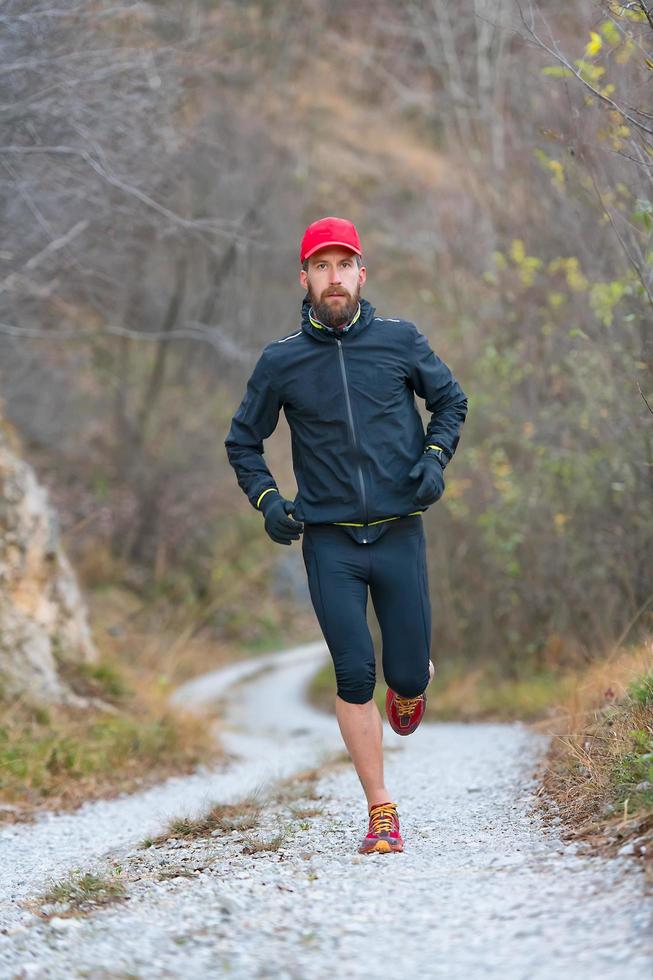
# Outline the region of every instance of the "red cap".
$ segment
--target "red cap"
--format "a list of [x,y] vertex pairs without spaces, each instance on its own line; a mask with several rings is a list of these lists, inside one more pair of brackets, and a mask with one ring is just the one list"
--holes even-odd
[[308,226],[302,239],[300,250],[300,262],[302,263],[319,249],[329,246],[341,246],[349,249],[357,254],[362,255],[359,235],[353,223],[346,219],[331,216],[317,220]]

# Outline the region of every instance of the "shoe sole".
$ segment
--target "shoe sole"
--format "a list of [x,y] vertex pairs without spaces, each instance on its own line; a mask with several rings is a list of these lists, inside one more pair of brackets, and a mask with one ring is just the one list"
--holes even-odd
[[392,844],[386,840],[380,840],[370,847],[363,846],[358,849],[358,853],[362,854],[379,853],[398,853],[403,851],[403,843]]

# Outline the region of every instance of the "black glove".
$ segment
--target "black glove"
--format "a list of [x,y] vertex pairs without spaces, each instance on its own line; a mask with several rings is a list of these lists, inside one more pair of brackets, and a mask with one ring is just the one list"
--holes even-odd
[[445,486],[442,466],[436,456],[426,453],[413,467],[409,473],[409,477],[415,479],[421,479],[420,485],[416,492],[414,500],[417,505],[424,506],[434,503],[442,496]]
[[294,509],[294,502],[279,496],[270,498],[268,493],[261,503],[261,508],[265,516],[265,530],[274,542],[290,546],[292,540],[298,540],[304,525],[287,516]]

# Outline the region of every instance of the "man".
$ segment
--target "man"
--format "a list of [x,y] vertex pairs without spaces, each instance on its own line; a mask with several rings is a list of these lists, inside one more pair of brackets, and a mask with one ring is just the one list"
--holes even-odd
[[[388,685],[386,711],[390,726],[402,736],[413,732],[423,717],[433,664],[430,660],[431,616],[422,514],[444,491],[443,471],[455,452],[467,411],[467,397],[445,363],[436,356],[413,322],[381,317],[359,293],[366,280],[359,235],[351,221],[329,216],[310,224],[301,241],[299,279],[306,292],[302,305],[300,329],[264,347],[224,443],[239,484],[253,506],[263,512],[266,531],[274,541],[288,546],[303,533],[302,548],[312,602],[334,663],[337,682],[336,717],[368,802],[369,829],[359,848],[360,853],[403,851],[397,811],[383,780],[382,721],[374,701],[375,657],[366,617],[368,587],[381,629],[383,674]],[[263,442],[275,430],[282,407],[291,431],[293,466],[299,492],[293,501],[283,498],[263,458]],[[424,399],[431,417],[425,433],[414,395]]]

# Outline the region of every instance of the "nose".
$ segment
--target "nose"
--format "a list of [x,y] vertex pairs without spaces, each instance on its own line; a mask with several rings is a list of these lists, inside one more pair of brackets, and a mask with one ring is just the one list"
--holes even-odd
[[338,269],[333,269],[330,275],[330,284],[339,284],[341,280]]

